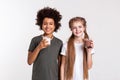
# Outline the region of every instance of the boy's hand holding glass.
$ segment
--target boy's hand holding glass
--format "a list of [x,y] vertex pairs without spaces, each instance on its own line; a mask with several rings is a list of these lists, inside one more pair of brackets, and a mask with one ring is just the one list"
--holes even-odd
[[48,47],[50,45],[51,41],[49,38],[45,37],[43,37],[42,41],[39,43],[41,44],[39,44],[41,49]]

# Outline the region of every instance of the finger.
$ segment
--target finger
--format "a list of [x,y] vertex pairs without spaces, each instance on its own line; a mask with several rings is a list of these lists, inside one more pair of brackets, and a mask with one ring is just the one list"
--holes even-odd
[[45,39],[41,40],[44,42],[47,40]]
[[94,47],[93,43],[92,45],[91,43],[92,49]]

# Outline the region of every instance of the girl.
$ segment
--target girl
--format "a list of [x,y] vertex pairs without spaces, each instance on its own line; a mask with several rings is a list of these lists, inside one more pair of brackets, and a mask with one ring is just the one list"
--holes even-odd
[[71,29],[72,33],[72,34],[67,43],[64,44],[62,50],[61,54],[64,56],[62,56],[61,67],[61,80],[83,80],[88,79],[88,68],[89,70],[92,66],[92,61],[93,45],[93,41],[88,39],[90,38],[89,37],[86,31],[86,20],[82,17],[76,17],[72,18],[69,22],[69,28]]

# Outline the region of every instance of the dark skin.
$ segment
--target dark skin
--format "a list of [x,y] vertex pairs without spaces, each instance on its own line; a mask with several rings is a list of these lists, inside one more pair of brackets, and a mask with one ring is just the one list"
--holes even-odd
[[[54,19],[50,18],[46,18],[48,17],[44,18],[42,26],[42,31],[43,29],[44,33],[43,35],[48,37],[52,39],[53,39],[53,33],[55,29]],[[40,51],[45,48],[49,45],[47,40],[43,39],[38,45],[33,52],[30,52],[29,50],[28,55],[28,63],[30,66],[33,62],[34,64],[34,62],[36,59]]]

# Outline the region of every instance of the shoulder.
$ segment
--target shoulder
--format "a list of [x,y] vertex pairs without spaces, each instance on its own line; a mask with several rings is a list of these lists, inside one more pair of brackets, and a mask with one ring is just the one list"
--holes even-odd
[[32,38],[32,41],[40,41],[42,39],[42,35],[38,35],[40,36],[36,36]]
[[67,42],[63,43],[61,54],[62,55],[64,55],[65,57],[67,50]]
[[55,41],[58,43],[63,44],[63,41],[60,39],[56,37],[54,37]]
[[39,35],[32,38],[33,39],[42,38],[42,35]]

